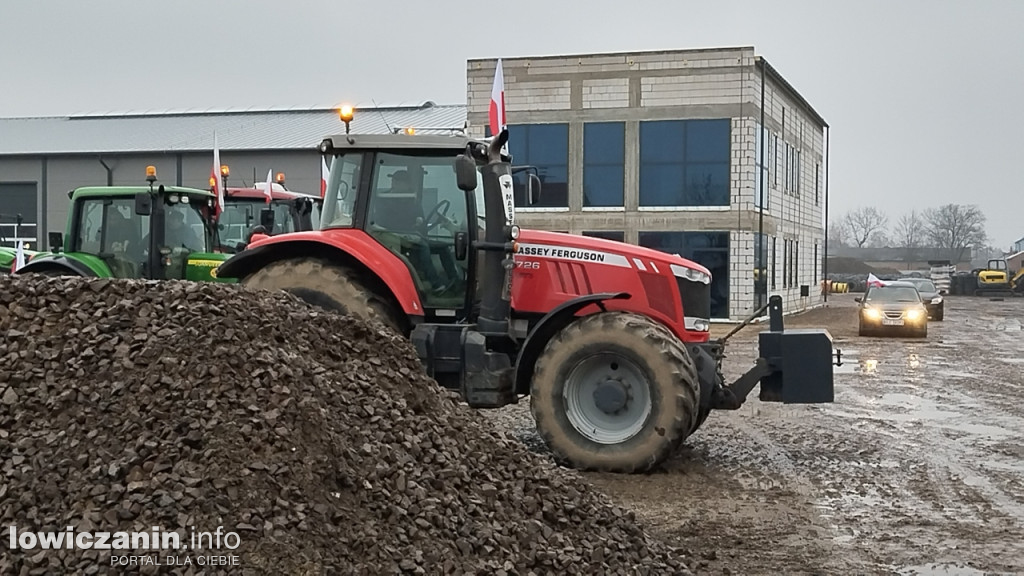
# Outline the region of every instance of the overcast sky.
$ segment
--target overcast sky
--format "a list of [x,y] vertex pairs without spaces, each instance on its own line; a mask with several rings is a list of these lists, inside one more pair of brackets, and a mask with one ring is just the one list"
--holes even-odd
[[978,203],[988,216],[993,244],[1005,247],[1024,234],[1024,115],[1024,0],[837,1],[631,0],[472,2],[461,1],[197,0],[3,0],[0,6],[0,116],[59,115],[87,112],[329,106],[341,103],[464,103],[467,58],[752,45],[788,79],[831,125],[830,180],[831,211],[834,216],[861,205],[876,205],[896,217],[907,211],[947,203]]

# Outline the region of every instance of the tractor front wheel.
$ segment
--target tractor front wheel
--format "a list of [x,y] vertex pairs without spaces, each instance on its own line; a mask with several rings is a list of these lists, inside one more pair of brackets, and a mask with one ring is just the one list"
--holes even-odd
[[322,260],[306,258],[295,260],[283,260],[272,263],[240,281],[243,286],[272,291],[283,290],[293,294],[309,304],[339,313],[354,316],[369,321],[377,321],[404,335],[404,325],[386,298],[368,288],[353,270]]
[[699,390],[697,374],[692,361],[683,345],[674,335],[646,317],[626,312],[603,312],[577,319],[552,338],[536,363],[531,386],[531,407],[538,431],[557,459],[577,469],[627,473],[644,472],[656,467],[671,455],[697,423]]

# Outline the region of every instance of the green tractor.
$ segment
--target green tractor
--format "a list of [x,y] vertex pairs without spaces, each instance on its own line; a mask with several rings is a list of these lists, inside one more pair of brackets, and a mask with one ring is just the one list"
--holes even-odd
[[216,268],[230,255],[213,251],[216,242],[213,218],[216,196],[209,191],[191,188],[156,185],[156,167],[147,166],[147,186],[118,186],[80,187],[68,193],[71,203],[65,236],[59,232],[49,232],[50,251],[33,254],[15,274],[36,273],[52,276],[76,276],[143,279],[175,279],[235,283],[235,279],[216,279]]

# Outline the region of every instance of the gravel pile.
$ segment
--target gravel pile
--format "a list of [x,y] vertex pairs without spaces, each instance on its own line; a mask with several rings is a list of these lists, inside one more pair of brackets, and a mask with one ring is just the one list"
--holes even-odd
[[[237,548],[167,551],[14,549],[0,555],[1,574],[141,573],[366,574],[402,573],[573,574],[688,574],[683,555],[648,539],[631,513],[614,507],[577,478],[486,425],[486,420],[424,375],[410,344],[379,326],[320,312],[285,294],[256,293],[230,285],[0,276],[0,528],[9,547],[9,526],[30,532],[99,531],[177,531],[186,546],[193,531],[238,533]],[[192,566],[111,566],[111,557],[130,554],[193,561]],[[197,566],[200,555],[237,556],[238,566]]]

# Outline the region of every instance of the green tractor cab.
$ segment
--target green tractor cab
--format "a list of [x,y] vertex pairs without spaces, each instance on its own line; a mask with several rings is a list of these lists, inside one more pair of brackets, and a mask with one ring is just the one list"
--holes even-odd
[[121,186],[81,187],[69,192],[71,204],[65,233],[49,232],[50,251],[36,254],[16,274],[37,273],[53,276],[73,275],[105,278],[166,279],[231,282],[235,279],[216,279],[216,269],[229,255],[213,251],[217,243],[213,220],[215,195],[208,191],[190,188],[156,185],[156,169],[151,165],[147,169],[148,186]]

